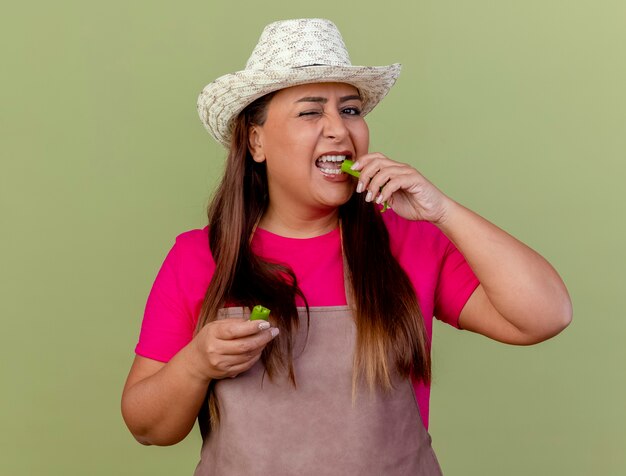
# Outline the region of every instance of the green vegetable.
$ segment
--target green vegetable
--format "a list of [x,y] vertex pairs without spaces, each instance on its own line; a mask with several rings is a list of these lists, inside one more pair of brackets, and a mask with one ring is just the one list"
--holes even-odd
[[355,170],[350,169],[354,163],[354,161],[346,159],[342,163],[341,168],[342,172],[344,172],[348,174],[358,178],[360,176],[360,172]]
[[250,320],[266,320],[266,322],[269,318],[270,310],[260,305],[256,305],[252,310],[250,317]]
[[[355,170],[350,169],[354,163],[354,161],[347,159],[346,159],[342,162],[341,167],[341,171],[358,178],[360,177],[360,172]],[[385,201],[381,210],[381,213],[385,212],[389,207],[387,201]],[[382,190],[382,186],[381,189],[379,190]]]

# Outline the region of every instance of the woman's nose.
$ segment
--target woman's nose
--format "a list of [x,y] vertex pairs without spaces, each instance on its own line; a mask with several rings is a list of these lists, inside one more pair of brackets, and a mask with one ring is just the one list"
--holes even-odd
[[325,114],[325,119],[323,132],[324,136],[331,139],[340,140],[344,138],[348,135],[348,130],[341,115],[337,112],[332,113]]

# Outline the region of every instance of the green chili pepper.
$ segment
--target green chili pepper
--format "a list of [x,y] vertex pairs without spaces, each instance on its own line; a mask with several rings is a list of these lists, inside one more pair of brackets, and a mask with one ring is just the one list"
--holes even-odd
[[250,320],[264,320],[268,321],[269,318],[270,310],[260,305],[256,305],[252,310],[250,317]]
[[[354,161],[347,159],[345,159],[342,163],[341,167],[341,171],[358,178],[360,177],[360,172],[355,170],[350,169],[354,163]],[[385,201],[381,210],[381,213],[385,212],[389,207],[387,201]],[[382,192],[382,187],[380,189]]]
[[354,163],[354,161],[347,159],[346,159],[342,162],[341,167],[341,171],[358,178],[360,176],[360,172],[355,170],[350,169]]

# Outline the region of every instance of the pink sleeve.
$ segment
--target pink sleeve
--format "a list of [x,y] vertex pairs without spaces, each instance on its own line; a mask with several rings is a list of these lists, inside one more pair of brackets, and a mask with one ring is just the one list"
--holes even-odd
[[441,258],[440,271],[435,293],[435,298],[434,315],[439,319],[459,329],[458,319],[461,312],[467,301],[479,284],[478,280],[463,256],[449,239],[445,235],[441,234],[441,238],[445,241],[445,246],[443,254]]
[[185,302],[180,281],[180,243],[178,239],[165,259],[158,273],[153,285],[146,304],[139,341],[135,349],[135,354],[162,362],[167,362],[183,347],[193,338],[194,326],[193,318]]

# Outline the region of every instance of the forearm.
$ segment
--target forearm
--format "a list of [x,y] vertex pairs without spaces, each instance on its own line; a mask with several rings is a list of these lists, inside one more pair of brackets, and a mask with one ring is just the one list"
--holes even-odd
[[455,245],[463,255],[478,278],[493,307],[508,321],[523,333],[541,340],[557,333],[565,327],[571,319],[571,302],[565,285],[553,267],[542,257],[530,248],[496,226],[458,203],[451,201],[443,218],[437,225]]
[[127,425],[134,437],[142,444],[167,445],[175,444],[185,438],[192,428],[198,413],[205,399],[209,381],[193,374],[190,370],[190,363],[191,353],[188,346],[182,350],[156,373],[137,382],[125,389],[122,401],[122,412]]

